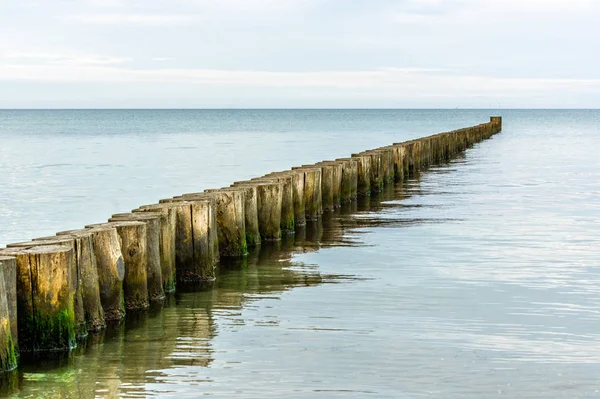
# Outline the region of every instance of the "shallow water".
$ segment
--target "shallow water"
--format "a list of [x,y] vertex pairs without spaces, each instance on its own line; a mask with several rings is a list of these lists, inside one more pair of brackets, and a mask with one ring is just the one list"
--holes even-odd
[[[92,337],[68,358],[26,364],[5,383],[16,397],[194,397],[205,394],[220,397],[303,397],[478,398],[515,397],[592,398],[600,396],[600,237],[600,111],[503,111],[505,131],[479,144],[449,164],[433,168],[375,198],[363,200],[297,232],[296,237],[252,254],[245,264],[224,264],[215,285],[177,294],[165,307],[136,317],[98,337]],[[185,162],[174,154],[166,160],[156,155],[154,165],[136,153],[126,160],[121,178],[111,165],[105,175],[79,180],[85,201],[72,199],[78,210],[88,201],[101,208],[109,194],[121,193],[120,205],[128,201],[151,202],[160,189],[187,191],[197,182],[217,185],[279,169],[487,120],[490,111],[345,111],[327,111],[332,114],[319,124],[304,113],[306,133],[280,131],[274,122],[256,121],[256,133],[232,133],[230,150]],[[44,138],[29,132],[7,134],[4,126],[0,179],[2,198],[9,192],[13,214],[1,213],[1,225],[12,219],[19,229],[0,232],[5,241],[44,234],[51,223],[84,225],[97,208],[63,221],[69,203],[58,194],[56,209],[38,228],[33,218],[49,212],[42,197],[86,174],[68,167],[51,173],[56,185],[41,174],[39,184],[10,185],[7,175],[20,176],[13,182],[34,177],[28,157],[18,157],[4,145],[31,141],[34,148],[54,148],[63,143],[66,158],[70,144],[68,128]],[[149,152],[149,139],[111,131],[91,133],[104,152],[118,142],[129,149],[141,144]],[[190,167],[150,176],[144,174],[127,186],[125,175],[144,169],[166,171],[170,161]],[[240,166],[222,169],[217,160],[233,158]],[[189,173],[204,160],[211,175]],[[185,137],[186,146],[204,133],[170,133]],[[205,145],[219,152],[218,137],[230,133],[218,133]],[[387,122],[377,125],[377,112],[391,113]],[[354,118],[337,131],[332,117],[339,122]],[[252,148],[253,159],[245,149],[254,141],[261,143]],[[169,186],[145,186],[154,179]],[[40,154],[44,163],[57,154]],[[81,164],[96,162],[81,155]],[[167,139],[163,138],[152,144],[159,148]],[[421,119],[425,130],[416,129]],[[114,179],[115,187],[103,186]]]

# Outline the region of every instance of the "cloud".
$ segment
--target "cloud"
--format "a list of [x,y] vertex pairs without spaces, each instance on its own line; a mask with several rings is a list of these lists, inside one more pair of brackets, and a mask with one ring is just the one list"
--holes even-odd
[[72,83],[112,83],[194,85],[208,87],[252,88],[258,90],[262,88],[287,88],[302,89],[308,92],[315,89],[324,89],[343,91],[375,92],[383,96],[444,97],[498,97],[517,96],[575,90],[587,90],[600,91],[600,79],[555,79],[533,78],[507,78],[470,75],[460,76],[441,69],[419,68],[382,68],[366,70],[346,70],[305,72],[245,70],[187,69],[179,68],[137,69],[104,65],[65,63],[40,66],[32,64],[18,65],[0,63],[0,80],[21,80]]
[[179,26],[191,24],[198,20],[198,17],[193,15],[173,15],[143,14],[121,13],[97,13],[93,14],[71,15],[59,17],[60,19],[81,24],[104,25],[117,25],[140,26]]
[[0,52],[0,59],[8,63],[20,65],[34,65],[38,64],[51,65],[77,65],[81,66],[90,65],[107,65],[122,64],[131,60],[127,58],[96,55],[82,54],[75,55],[73,54],[48,53],[40,52]]

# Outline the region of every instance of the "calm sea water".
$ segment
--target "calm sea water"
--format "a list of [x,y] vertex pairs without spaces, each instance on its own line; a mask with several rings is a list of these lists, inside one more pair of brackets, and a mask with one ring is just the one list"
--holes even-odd
[[105,220],[110,214],[185,192],[218,187],[234,181],[395,142],[487,121],[491,113],[504,115],[504,132],[479,144],[449,164],[434,167],[402,185],[326,216],[322,222],[297,231],[295,237],[251,254],[245,263],[223,264],[216,285],[179,293],[162,307],[132,318],[81,345],[70,357],[28,363],[2,382],[3,392],[19,397],[195,397],[202,395],[229,397],[515,398],[600,398],[600,111],[351,111],[0,111],[0,245]]

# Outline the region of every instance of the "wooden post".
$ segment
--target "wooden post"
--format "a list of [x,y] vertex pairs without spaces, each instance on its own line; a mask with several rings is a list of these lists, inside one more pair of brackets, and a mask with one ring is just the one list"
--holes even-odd
[[322,178],[321,168],[313,167],[293,167],[292,171],[301,171],[304,175],[304,198],[306,221],[317,221],[321,214],[323,213],[322,186],[321,178]]
[[233,184],[229,187],[227,187],[216,190],[207,190],[207,192],[212,193],[221,190],[231,190],[241,192],[244,199],[244,218],[246,237],[246,243],[248,247],[253,247],[259,245],[261,240],[258,222],[258,205],[256,187],[252,186],[240,186]]
[[76,246],[74,239],[70,237],[65,237],[50,236],[44,237],[36,238],[31,241],[27,242],[11,243],[7,245],[7,248],[11,248],[24,249],[42,246],[57,245],[64,245],[70,247],[73,251],[75,262],[73,263],[74,269],[69,273],[73,280],[71,283],[75,290],[74,303],[75,329],[75,333],[78,338],[84,338],[88,332],[85,318],[85,314],[83,300],[82,286],[80,268]]
[[317,166],[321,166],[327,168],[331,170],[331,208],[332,210],[341,206],[342,202],[342,194],[343,166],[343,162],[337,161],[324,161],[316,164]]
[[[17,367],[17,350],[15,340],[12,335],[12,329],[11,310],[9,304],[9,293],[7,287],[5,274],[12,274],[12,271],[4,270],[16,265],[16,258],[10,257],[0,257],[0,373],[11,371]],[[9,276],[8,280],[13,280]]]
[[183,283],[210,281],[215,279],[215,266],[219,260],[218,234],[216,220],[216,202],[214,198],[204,193],[199,193],[194,196],[190,194],[182,197],[161,200],[161,206],[175,206],[177,216],[176,231],[176,249],[177,281]]
[[335,160],[342,163],[342,178],[341,201],[343,203],[347,203],[351,202],[356,198],[357,194],[357,174],[358,162],[356,158],[339,158]]
[[322,200],[320,213],[332,211],[333,209],[333,166],[329,165],[316,164],[314,165],[303,165],[303,167],[309,167],[318,168],[321,172],[321,200]]
[[0,267],[3,271],[7,303],[10,323],[11,334],[17,356],[19,355],[18,344],[18,334],[17,311],[17,269],[16,258],[11,256],[6,256],[0,255]]
[[205,191],[207,195],[215,200],[217,210],[216,215],[219,249],[221,257],[241,257],[247,255],[247,248],[245,226],[244,196],[242,192],[234,190],[217,190],[212,192]]
[[148,296],[149,301],[162,301],[165,297],[163,285],[160,250],[161,218],[161,213],[147,213],[136,213],[114,214],[109,220],[109,222],[124,221],[139,221],[146,224],[146,236],[147,240],[146,245],[147,256],[146,265]]
[[262,241],[276,241],[281,239],[281,215],[283,192],[282,183],[275,181],[258,181],[237,182],[234,186],[252,186],[256,187],[257,197],[257,208],[258,224]]
[[115,227],[120,239],[121,250],[125,267],[125,274],[123,282],[123,286],[125,309],[134,311],[148,308],[149,304],[147,280],[147,229],[145,223],[136,221],[109,222],[110,226]]
[[125,266],[118,234],[114,226],[107,225],[102,225],[90,229],[93,243],[97,266],[99,289],[101,302],[104,313],[105,320],[110,321],[115,321],[122,320],[125,315],[123,286],[123,282],[125,275]]
[[72,274],[75,269],[75,258],[71,247],[60,245],[49,245],[26,248],[15,248],[2,250],[3,255],[15,256],[17,263],[17,309],[19,348],[22,352],[69,351],[76,346],[74,297],[75,291]]
[[371,158],[369,155],[360,153],[362,154],[352,154],[352,158],[356,158],[358,160],[357,165],[357,196],[361,197],[364,196],[370,196],[372,191],[371,184]]
[[100,293],[99,279],[96,258],[93,242],[92,232],[88,229],[83,229],[56,233],[58,237],[66,236],[74,239],[74,249],[77,261],[78,273],[80,280],[84,315],[86,326],[88,331],[99,331],[106,327],[104,312],[101,302]]
[[295,231],[295,221],[294,198],[294,186],[293,176],[290,174],[282,172],[275,172],[277,173],[272,173],[260,178],[252,179],[252,181],[260,181],[281,183],[282,196],[281,211],[281,217],[280,226],[282,234],[293,234]]
[[176,257],[175,248],[177,215],[176,211],[173,207],[157,206],[154,208],[145,208],[141,207],[137,209],[132,210],[133,213],[148,213],[154,215],[159,215],[160,219],[160,254],[161,274],[163,282],[164,292],[169,293],[175,292],[176,286]]

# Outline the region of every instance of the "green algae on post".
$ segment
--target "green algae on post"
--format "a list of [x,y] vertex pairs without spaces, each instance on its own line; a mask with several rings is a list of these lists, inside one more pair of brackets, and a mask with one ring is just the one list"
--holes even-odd
[[12,339],[17,355],[19,354],[18,345],[18,334],[17,311],[17,269],[16,258],[11,256],[6,256],[0,255],[0,267],[2,270],[8,310],[8,314],[10,322],[10,326]]
[[[5,267],[3,266],[9,264],[8,257],[0,257],[0,373],[10,371],[17,367],[17,354],[12,335],[10,314],[8,300],[8,293],[6,288],[4,272]],[[1,260],[6,259],[6,264]],[[15,258],[12,259],[16,262]]]
[[75,331],[77,338],[82,338],[86,337],[88,332],[84,309],[81,275],[80,268],[81,270],[80,262],[74,238],[67,236],[49,236],[45,237],[36,238],[31,241],[27,242],[12,243],[7,245],[8,248],[16,248],[23,249],[43,246],[60,245],[64,245],[72,248],[75,259],[74,268],[70,274],[73,280],[71,284],[75,289],[74,305],[75,313]]
[[74,230],[56,233],[58,237],[67,236],[73,238],[75,246],[74,250],[76,255],[79,277],[80,277],[84,316],[86,325],[88,331],[99,331],[106,327],[105,319],[100,297],[100,291],[96,258],[93,242],[92,231],[84,229],[82,230]]
[[75,290],[72,275],[75,269],[75,259],[72,247],[61,245],[50,245],[19,249],[10,249],[2,250],[2,254],[14,256],[17,262],[17,314],[19,334],[19,348],[21,352],[69,351],[76,346],[75,315],[74,302]]

